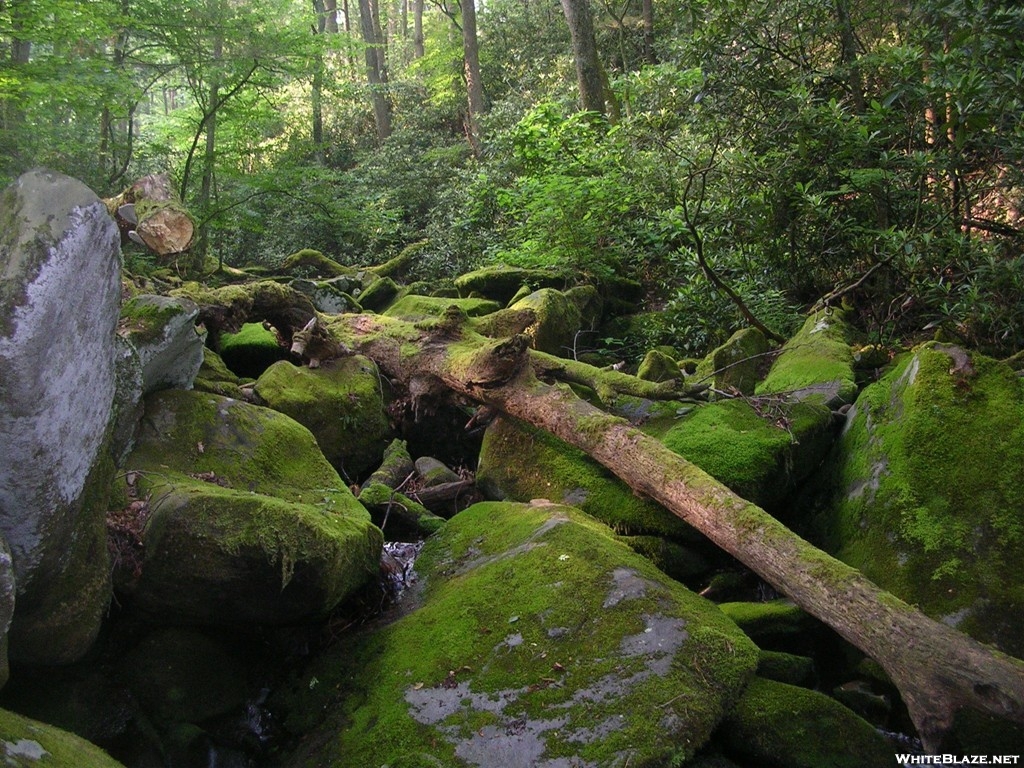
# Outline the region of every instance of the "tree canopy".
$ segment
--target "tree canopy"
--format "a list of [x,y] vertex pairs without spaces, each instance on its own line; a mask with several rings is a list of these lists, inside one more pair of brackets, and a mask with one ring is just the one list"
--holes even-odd
[[[992,354],[1007,354],[1024,347],[1024,261],[1020,217],[1024,144],[1024,8],[1004,0],[935,0],[895,4],[864,0],[797,0],[752,4],[730,0],[565,2],[493,0],[464,8],[455,0],[385,3],[205,0],[1,0],[0,5],[0,181],[42,164],[81,178],[103,196],[113,196],[147,173],[169,172],[201,234],[189,254],[175,263],[181,274],[206,271],[206,258],[228,266],[273,266],[300,248],[315,248],[346,264],[377,262],[425,239],[412,276],[439,280],[482,264],[541,265],[600,280],[622,275],[639,279],[660,313],[639,338],[606,339],[601,343],[673,342],[697,353],[720,341],[744,320],[740,305],[773,332],[791,331],[800,311],[820,301],[845,302],[877,341],[940,331]],[[591,17],[596,51],[583,53],[575,26],[580,10]]]

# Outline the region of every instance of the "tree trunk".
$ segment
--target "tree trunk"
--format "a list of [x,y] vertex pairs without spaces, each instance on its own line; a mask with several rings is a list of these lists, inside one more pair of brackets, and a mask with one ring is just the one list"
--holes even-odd
[[425,0],[414,0],[413,11],[413,55],[414,59],[420,59],[425,55],[423,25],[423,16]]
[[654,30],[654,21],[653,0],[642,0],[642,27],[643,31],[642,44],[642,48],[644,60],[648,64],[657,64],[657,58],[654,47],[655,43]]
[[[340,315],[325,321],[341,344],[373,359],[388,376],[425,397],[454,392],[547,431],[591,456],[638,492],[647,495],[680,517],[880,664],[900,690],[926,750],[937,751],[962,707],[1024,724],[1024,663],[983,645],[944,624],[936,622],[866,579],[861,573],[810,545],[754,504],[743,499],[655,439],[577,397],[568,386],[545,384],[536,378],[534,360],[525,335],[490,340],[473,332],[464,313],[453,307],[436,321],[414,325],[382,316]],[[201,318],[212,330],[216,309],[201,300]],[[256,284],[247,290],[279,293],[292,289]],[[237,288],[224,297],[241,307]],[[294,291],[296,302],[308,306],[308,299]],[[550,370],[550,361],[541,357],[541,370]]]
[[479,118],[485,109],[480,67],[476,17],[475,0],[462,0],[462,27],[464,51],[464,67],[467,89],[468,102],[467,121],[467,135],[474,157],[480,157],[481,149]]
[[386,73],[381,64],[382,56],[382,37],[371,0],[359,0],[361,30],[365,46],[365,61],[378,139],[382,141],[391,135],[391,108],[385,91]]
[[605,110],[604,93],[591,11],[588,0],[560,0],[568,26],[571,39],[580,95],[580,106],[582,110],[598,112],[603,114]]

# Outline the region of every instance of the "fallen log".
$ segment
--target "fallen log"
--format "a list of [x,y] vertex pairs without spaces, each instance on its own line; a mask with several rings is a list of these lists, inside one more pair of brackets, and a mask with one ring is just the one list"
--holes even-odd
[[568,386],[544,384],[535,375],[525,337],[498,340],[486,339],[466,331],[453,334],[451,318],[437,322],[436,330],[421,324],[419,342],[411,346],[408,332],[365,316],[342,316],[335,327],[352,346],[378,362],[390,376],[400,380],[437,379],[445,388],[548,431],[588,454],[637,491],[659,502],[881,665],[899,689],[925,749],[938,751],[959,710],[965,708],[1024,724],[1024,663],[934,620],[872,583],[864,575],[811,545],[754,504],[742,498],[655,439],[577,397]]
[[[567,384],[547,384],[538,379],[528,339],[522,335],[496,339],[483,337],[471,330],[467,316],[453,307],[441,318],[414,324],[383,316],[349,315],[321,318],[329,332],[349,349],[372,358],[387,376],[425,398],[453,392],[547,431],[588,454],[633,488],[663,505],[881,665],[899,689],[925,749],[936,752],[951,729],[957,712],[965,708],[1024,724],[1024,663],[930,618],[868,580],[862,574],[811,545],[754,504],[736,495],[722,484],[651,437],[579,398]],[[210,292],[200,304],[209,312],[218,301],[217,292]],[[267,290],[257,285],[245,287],[257,295]],[[543,372],[548,364],[542,358],[536,366]]]

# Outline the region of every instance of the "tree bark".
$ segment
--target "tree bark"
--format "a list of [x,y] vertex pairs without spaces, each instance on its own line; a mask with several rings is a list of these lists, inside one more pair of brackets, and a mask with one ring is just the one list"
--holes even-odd
[[391,136],[391,109],[385,90],[386,74],[382,65],[382,37],[376,15],[373,8],[372,0],[359,0],[360,18],[360,25],[365,47],[365,58],[367,77],[371,94],[375,123],[378,139],[382,141]]
[[413,9],[413,55],[414,59],[421,59],[425,54],[423,24],[423,17],[425,0],[414,0]]
[[604,92],[591,11],[588,0],[560,0],[568,26],[572,44],[580,96],[580,106],[583,111],[605,112]]
[[481,157],[481,144],[479,118],[485,108],[480,66],[476,18],[475,0],[462,0],[462,27],[464,51],[464,68],[466,81],[468,102],[467,121],[467,135],[474,157]]
[[[491,340],[472,332],[465,314],[453,307],[438,320],[414,325],[383,316],[342,315],[324,320],[341,344],[371,358],[392,379],[405,383],[409,391],[437,395],[452,391],[547,431],[591,456],[639,493],[645,494],[673,512],[881,665],[899,689],[925,747],[937,752],[959,709],[967,708],[1024,724],[1024,662],[998,652],[927,616],[869,581],[861,573],[812,546],[754,504],[743,499],[655,439],[577,397],[568,386],[547,384],[536,378],[534,356],[524,335]],[[270,291],[280,299],[281,285]],[[238,303],[238,290],[228,295]]]

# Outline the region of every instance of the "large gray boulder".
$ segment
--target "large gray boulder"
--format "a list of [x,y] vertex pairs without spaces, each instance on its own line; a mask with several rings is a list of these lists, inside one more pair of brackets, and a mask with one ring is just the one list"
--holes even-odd
[[40,169],[25,174],[0,194],[0,407],[0,439],[5,459],[0,465],[0,531],[10,546],[17,587],[17,609],[10,631],[10,656],[38,663],[70,661],[87,651],[94,638],[110,595],[102,493],[114,468],[105,449],[115,390],[116,331],[120,306],[119,233],[101,200],[79,181]]

